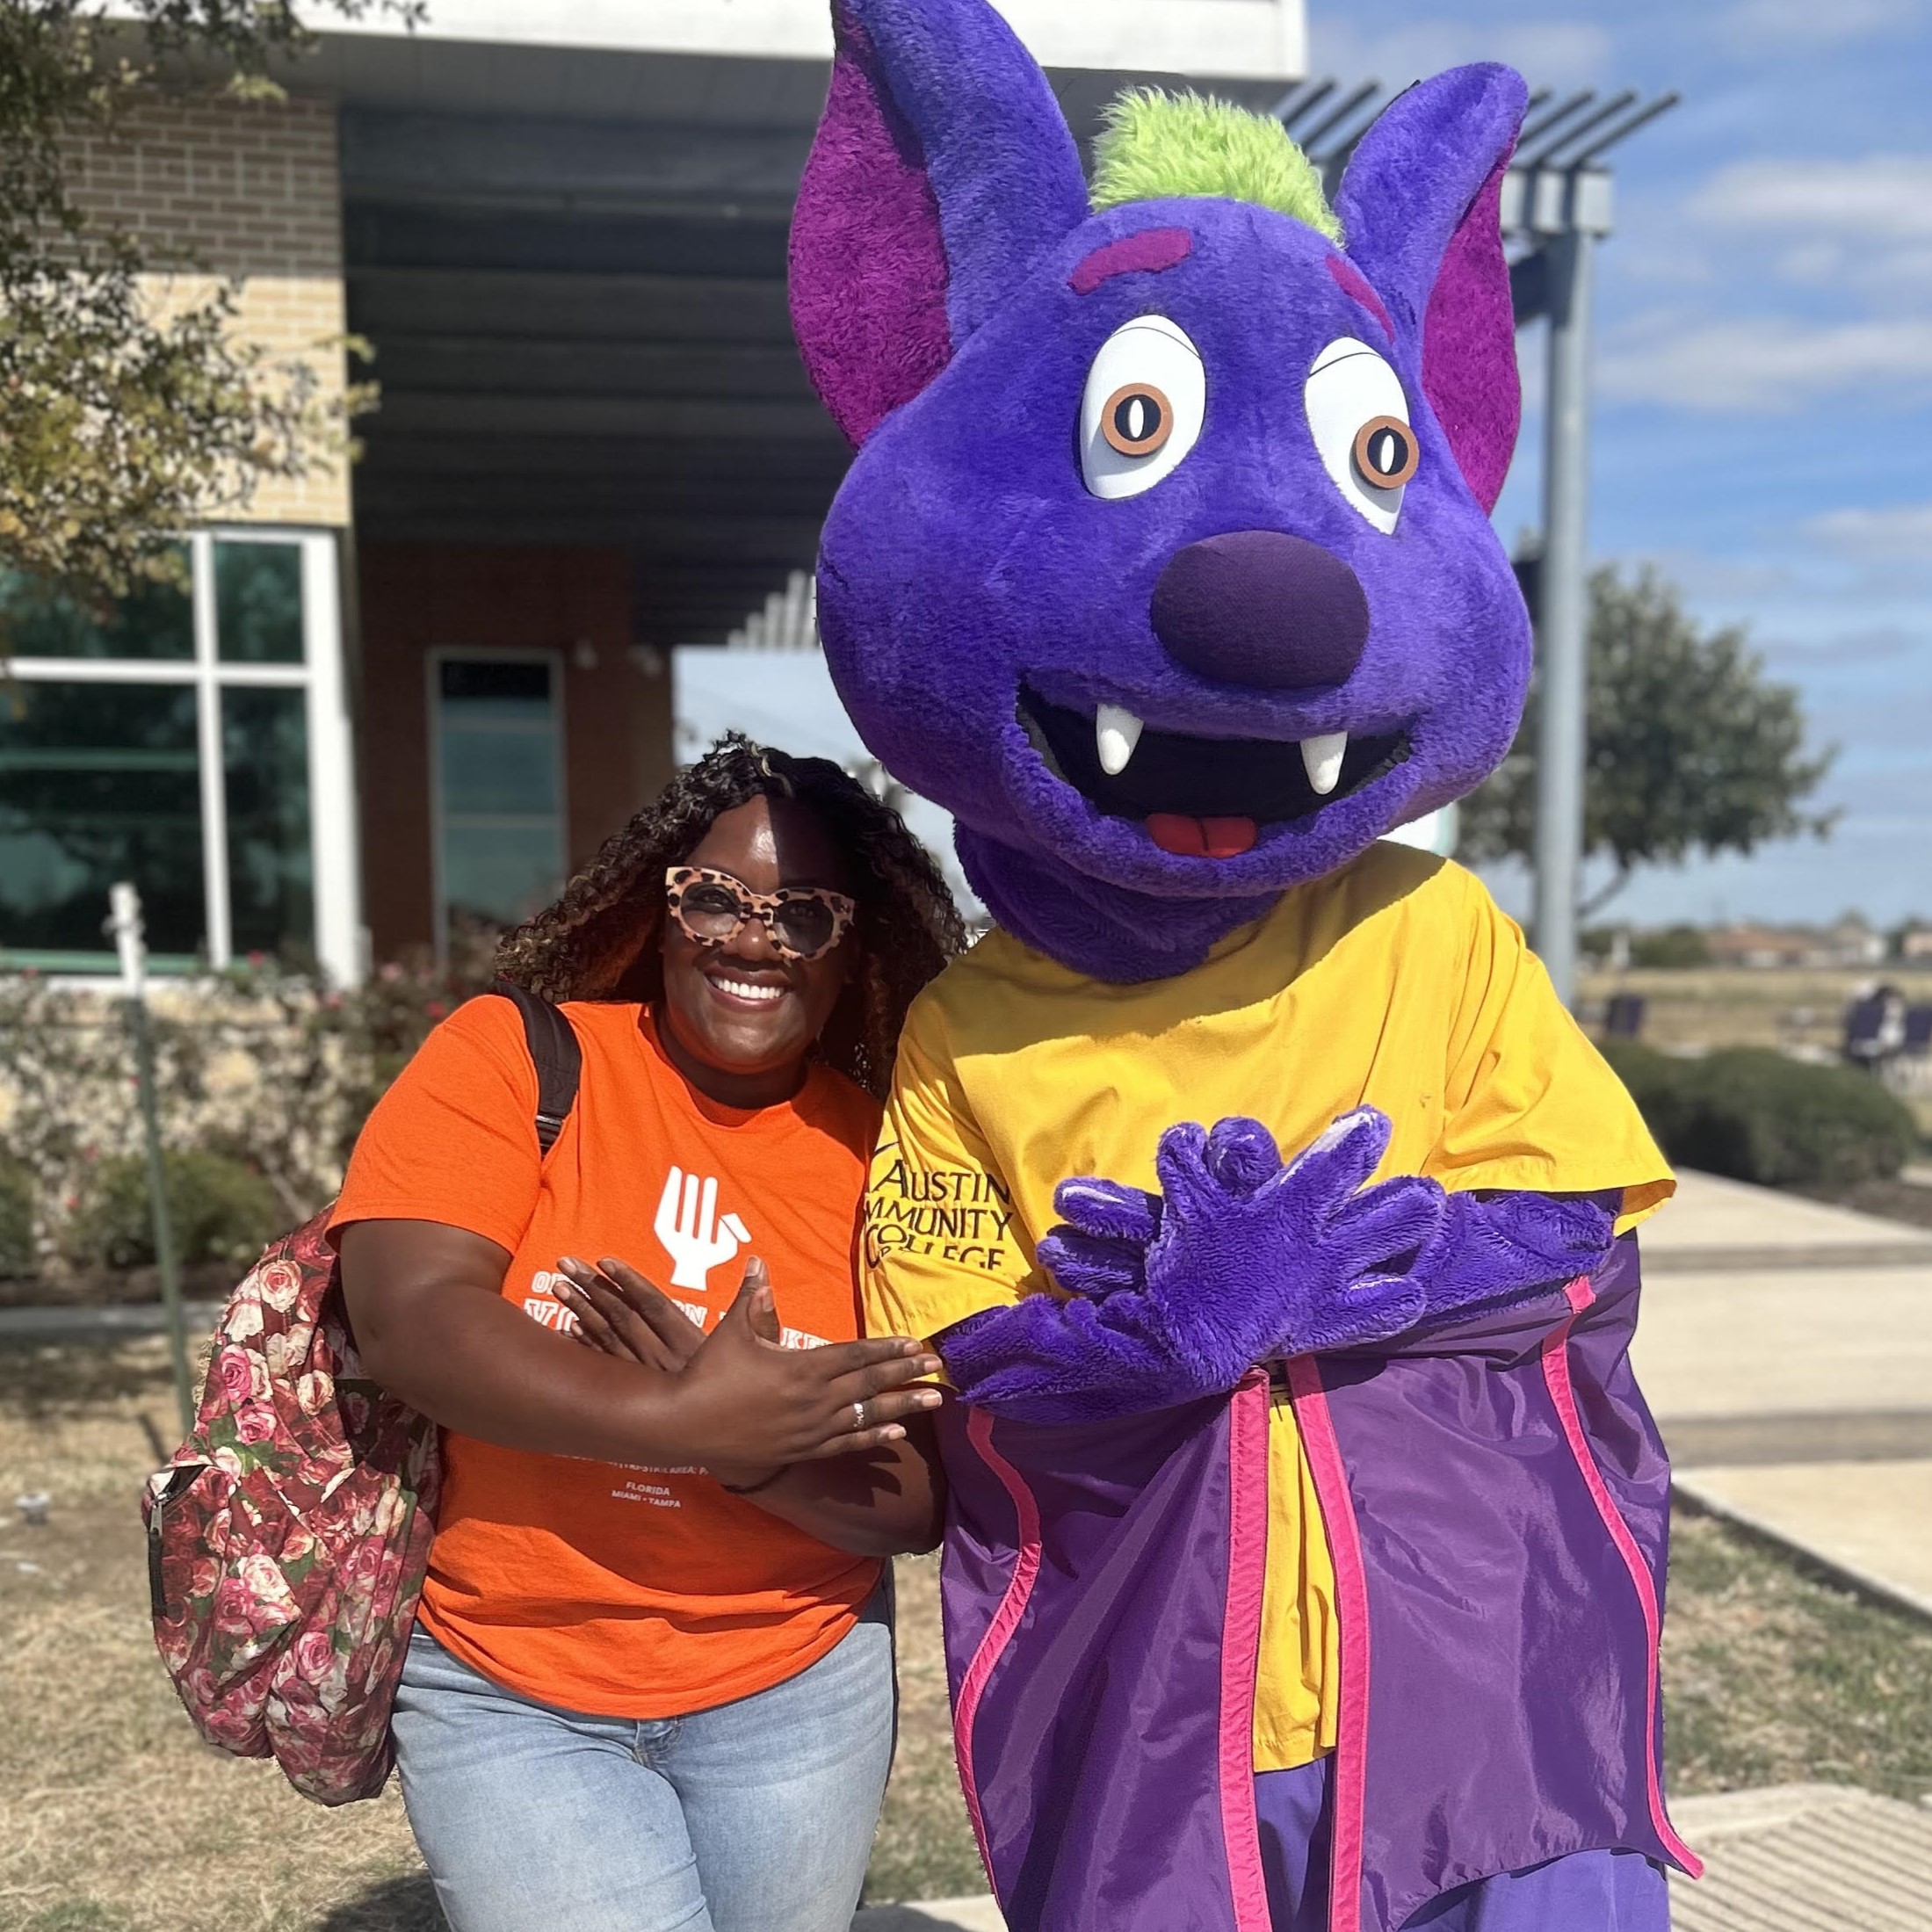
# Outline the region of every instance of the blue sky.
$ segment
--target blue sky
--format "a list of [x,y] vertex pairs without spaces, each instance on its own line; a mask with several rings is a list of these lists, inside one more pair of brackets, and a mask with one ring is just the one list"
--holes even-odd
[[[1313,69],[1400,84],[1466,59],[1503,58],[1542,85],[1681,90],[1684,103],[1617,152],[1618,230],[1601,258],[1592,541],[1601,559],[1652,562],[1680,585],[1700,618],[1745,624],[1775,675],[1800,686],[1815,740],[1842,748],[1826,796],[1844,815],[1831,840],[1768,847],[1751,857],[1642,874],[1617,908],[1632,919],[1827,918],[1854,906],[1883,921],[1932,912],[1932,0],[1457,0],[1447,7],[1406,0],[1310,0]],[[1523,336],[1530,416],[1497,521],[1507,537],[1539,520],[1538,330]],[[1498,889],[1521,907],[1519,883],[1499,878]]]

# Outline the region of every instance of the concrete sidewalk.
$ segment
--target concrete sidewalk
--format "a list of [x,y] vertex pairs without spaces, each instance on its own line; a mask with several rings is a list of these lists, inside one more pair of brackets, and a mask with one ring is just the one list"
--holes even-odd
[[1696,1883],[1672,1875],[1672,1920],[1679,1932],[1924,1932],[1932,1925],[1932,1810],[1839,1786],[1798,1785],[1677,1801],[1671,1809],[1678,1828],[1707,1862],[1705,1877]]
[[1899,1262],[1932,1266],[1932,1234],[1907,1225],[1740,1182],[1686,1170],[1680,1173],[1677,1196],[1644,1228],[1643,1242],[1649,1268],[1670,1271],[1745,1267],[1770,1269]]
[[1694,1173],[1682,1176],[1679,1197],[1645,1229],[1646,1296],[1632,1359],[1669,1447],[1682,1497],[1799,1551],[1871,1594],[1932,1616],[1932,1243],[1896,1223]]

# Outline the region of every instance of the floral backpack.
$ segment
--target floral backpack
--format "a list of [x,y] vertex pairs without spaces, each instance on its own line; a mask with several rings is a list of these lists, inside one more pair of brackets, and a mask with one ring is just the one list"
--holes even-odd
[[[188,1711],[205,1739],[235,1755],[272,1756],[301,1794],[329,1806],[377,1795],[393,1763],[389,1719],[432,1540],[441,1475],[438,1428],[365,1377],[350,1329],[325,1212],[271,1246],[228,1303],[215,1335],[192,1430],[169,1465],[149,1478],[142,1497],[156,1646]],[[554,1007],[504,981],[496,990],[517,1002],[539,1078],[538,1143],[547,1155],[575,1101],[582,1053],[570,1024]]]

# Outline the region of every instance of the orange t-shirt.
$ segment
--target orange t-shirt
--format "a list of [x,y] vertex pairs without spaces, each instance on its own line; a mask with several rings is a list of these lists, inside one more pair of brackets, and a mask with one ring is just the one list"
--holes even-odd
[[[792,1103],[749,1112],[721,1108],[697,1096],[664,1057],[648,1016],[634,1004],[575,1003],[564,1007],[582,1044],[582,1087],[551,1156],[540,1162],[532,1121],[539,1089],[518,1014],[509,1000],[486,996],[464,1006],[433,1033],[373,1113],[358,1140],[330,1226],[373,1219],[431,1220],[475,1233],[512,1252],[502,1293],[548,1328],[565,1322],[553,1271],[561,1255],[624,1258],[712,1326],[730,1304],[751,1253],[767,1261],[786,1341],[796,1347],[856,1338],[855,1234],[879,1108],[843,1075],[816,1067]],[[684,1715],[772,1687],[817,1661],[847,1633],[879,1578],[879,1562],[838,1551],[721,1489],[698,1468],[618,1465],[511,1450],[445,1431],[445,1485],[420,1615],[446,1648],[496,1682],[540,1702],[586,1713],[645,1719]]]

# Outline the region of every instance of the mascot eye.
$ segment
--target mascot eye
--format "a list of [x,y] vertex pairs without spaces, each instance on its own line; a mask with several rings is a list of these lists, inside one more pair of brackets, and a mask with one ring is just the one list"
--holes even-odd
[[1140,495],[1171,474],[1198,441],[1205,416],[1205,373],[1200,354],[1183,329],[1162,316],[1138,317],[1118,330],[1101,349],[1090,370],[1082,404],[1081,452],[1084,485],[1095,496],[1111,501]]
[[1131,458],[1152,455],[1166,445],[1173,432],[1173,411],[1169,401],[1161,391],[1148,382],[1126,385],[1106,402],[1102,416],[1102,434],[1117,452]]
[[1385,490],[1400,488],[1413,477],[1420,462],[1418,446],[1408,425],[1394,416],[1380,416],[1363,426],[1355,438],[1354,461],[1364,480]]
[[1348,501],[1375,527],[1387,535],[1395,532],[1406,486],[1417,471],[1420,453],[1418,440],[1409,423],[1407,400],[1399,378],[1391,365],[1371,346],[1350,337],[1331,344],[1316,359],[1305,387],[1305,405],[1313,441],[1326,471]]

